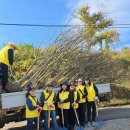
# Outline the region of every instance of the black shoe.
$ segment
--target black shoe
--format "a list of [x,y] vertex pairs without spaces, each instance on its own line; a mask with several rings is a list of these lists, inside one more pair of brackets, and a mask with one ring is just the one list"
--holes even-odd
[[7,93],[6,90],[1,90],[2,93]]
[[10,92],[6,89],[2,89],[2,93],[8,93]]

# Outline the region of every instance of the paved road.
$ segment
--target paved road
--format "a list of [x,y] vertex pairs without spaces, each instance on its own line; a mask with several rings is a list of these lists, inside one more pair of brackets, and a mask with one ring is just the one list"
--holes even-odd
[[[128,106],[117,107],[105,108],[99,109],[99,118],[103,120],[103,121],[115,119],[126,118],[130,118],[130,105],[126,105]],[[2,129],[0,129],[1,130],[25,130],[26,121],[17,123],[11,122],[11,123],[4,125],[6,126]]]
[[104,108],[99,110],[99,115],[100,119],[105,120],[103,121],[115,119],[126,118],[130,118],[130,105],[126,105],[128,106],[114,107],[108,108]]

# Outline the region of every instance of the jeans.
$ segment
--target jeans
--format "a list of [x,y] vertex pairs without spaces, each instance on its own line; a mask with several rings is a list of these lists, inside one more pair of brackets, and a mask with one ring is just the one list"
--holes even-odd
[[36,125],[37,127],[37,118],[28,118],[27,121],[27,125],[26,130],[33,130],[34,128],[33,121]]
[[[55,110],[51,110],[50,115],[52,119],[53,130],[59,130],[59,129],[56,118],[56,111]],[[48,111],[43,111],[44,121],[44,129],[46,130],[50,130],[50,128],[48,128]]]

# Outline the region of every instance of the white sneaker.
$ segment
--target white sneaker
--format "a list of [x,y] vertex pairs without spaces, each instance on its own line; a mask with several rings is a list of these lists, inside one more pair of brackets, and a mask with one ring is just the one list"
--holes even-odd
[[88,122],[87,126],[90,127],[91,126],[91,122]]
[[96,122],[94,121],[92,121],[92,126],[95,127],[96,127]]

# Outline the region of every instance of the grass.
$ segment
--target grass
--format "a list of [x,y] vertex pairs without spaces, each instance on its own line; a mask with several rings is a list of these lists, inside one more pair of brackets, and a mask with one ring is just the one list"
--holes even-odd
[[119,99],[114,97],[108,102],[100,102],[99,107],[109,107],[116,106],[129,105],[130,103],[130,99],[125,99],[127,98]]

